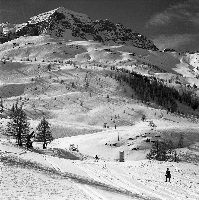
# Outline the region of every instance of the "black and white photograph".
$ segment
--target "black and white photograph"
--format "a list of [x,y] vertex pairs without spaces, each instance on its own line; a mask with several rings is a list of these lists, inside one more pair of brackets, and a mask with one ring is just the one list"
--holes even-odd
[[0,200],[199,200],[199,0],[0,0]]

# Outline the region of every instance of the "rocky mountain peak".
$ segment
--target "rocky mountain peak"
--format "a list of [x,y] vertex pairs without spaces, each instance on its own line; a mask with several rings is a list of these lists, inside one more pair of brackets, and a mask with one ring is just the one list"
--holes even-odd
[[50,18],[52,18],[56,16],[60,16],[60,20],[64,19],[72,22],[74,17],[78,19],[83,23],[87,23],[91,22],[91,20],[87,15],[76,12],[63,8],[65,7],[60,7],[53,10],[43,13],[40,14],[36,16],[31,17],[29,21],[28,22],[32,24],[43,22],[45,21],[48,22]]
[[15,33],[12,33],[12,37],[8,34],[12,39],[22,36],[27,35],[33,36],[43,34],[48,34],[54,37],[63,38],[67,40],[72,38],[74,40],[92,40],[101,42],[107,44],[111,43],[128,45],[132,45],[140,48],[154,50],[159,50],[153,43],[145,37],[140,34],[135,32],[119,23],[115,24],[108,19],[92,20],[86,15],[66,9],[60,6],[59,8],[46,12],[30,18],[27,22],[16,26],[16,30]]

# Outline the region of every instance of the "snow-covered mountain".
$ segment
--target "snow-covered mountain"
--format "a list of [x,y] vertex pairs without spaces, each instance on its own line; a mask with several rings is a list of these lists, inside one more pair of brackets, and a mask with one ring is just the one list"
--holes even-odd
[[186,55],[186,59],[189,64],[198,70],[199,68],[199,53],[187,53]]
[[55,9],[38,15],[31,18],[28,22],[21,24],[16,25],[16,30],[14,33],[8,34],[8,40],[13,37],[17,38],[21,36],[27,35],[36,36],[42,34],[49,34],[55,37],[59,37],[70,40],[92,40],[102,42],[108,44],[112,44],[114,43],[119,44],[126,44],[135,46],[140,48],[154,50],[158,50],[158,48],[154,45],[152,41],[149,40],[144,36],[136,32],[134,32],[130,29],[125,27],[121,24],[115,24],[107,19],[103,20],[95,20],[90,19],[87,15],[68,10],[62,7]]
[[[86,15],[67,10],[63,8],[59,8],[33,17],[27,22],[22,24],[14,25],[8,23],[0,24],[0,38],[4,44],[0,44],[0,164],[1,170],[0,199],[45,199],[52,200],[57,199],[80,200],[130,200],[134,199],[151,200],[199,200],[198,182],[199,172],[199,138],[198,134],[199,112],[199,53],[181,53],[171,49],[158,51],[151,41],[119,24],[115,24],[107,20],[94,21]],[[7,135],[7,123],[11,121],[10,116],[10,110],[16,102],[22,106],[30,124],[30,131],[37,133],[37,127],[43,117],[49,121],[54,140],[48,145],[47,149],[42,149],[43,145],[35,140],[31,149],[15,146],[16,139]],[[176,152],[179,162],[169,161],[148,160],[146,156],[156,141],[168,141]],[[171,172],[171,183],[165,182],[165,173],[167,167]],[[118,162],[122,151],[124,155],[124,162]],[[94,159],[97,154],[99,161]]]

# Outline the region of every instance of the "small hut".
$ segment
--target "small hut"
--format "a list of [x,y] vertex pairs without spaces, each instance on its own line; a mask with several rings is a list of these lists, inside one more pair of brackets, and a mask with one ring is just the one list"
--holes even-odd
[[119,162],[124,162],[124,151],[120,151],[119,154]]

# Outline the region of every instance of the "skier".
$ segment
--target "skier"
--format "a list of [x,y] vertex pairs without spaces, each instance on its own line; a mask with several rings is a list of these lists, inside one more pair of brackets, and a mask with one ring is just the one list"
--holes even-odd
[[168,178],[170,183],[171,174],[169,170],[169,169],[168,167],[165,175],[166,177],[166,181],[165,181],[166,183]]
[[96,154],[95,159],[95,161],[98,162],[99,158]]

